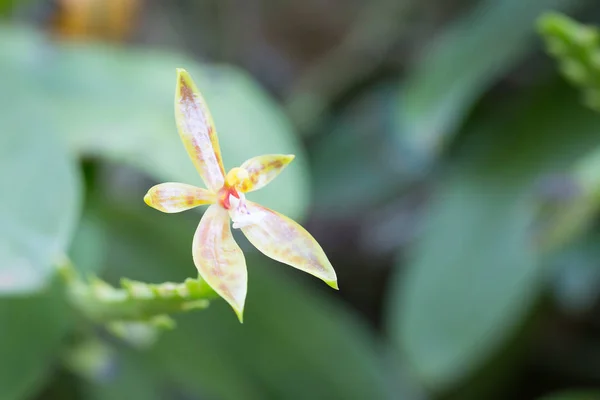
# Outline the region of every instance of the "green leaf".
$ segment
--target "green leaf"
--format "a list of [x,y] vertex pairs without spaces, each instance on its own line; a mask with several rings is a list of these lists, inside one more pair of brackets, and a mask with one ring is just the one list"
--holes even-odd
[[80,191],[78,178],[66,149],[54,134],[53,126],[41,123],[45,111],[32,104],[27,109],[30,117],[20,118],[7,117],[2,119],[2,133],[0,137],[0,186],[4,188],[0,197],[0,357],[0,399],[19,399],[32,397],[43,384],[51,362],[68,327],[68,309],[64,303],[59,285],[47,285],[54,274],[53,263],[66,251],[78,216]]
[[513,105],[511,111],[494,109],[496,116],[472,125],[468,149],[475,152],[443,179],[429,208],[426,230],[416,247],[405,274],[396,277],[390,310],[390,329],[396,345],[405,352],[421,380],[434,389],[443,390],[457,383],[485,361],[506,339],[527,313],[540,285],[540,265],[538,261],[531,228],[535,214],[535,185],[544,172],[564,169],[589,148],[597,146],[600,140],[597,134],[600,118],[573,102],[573,93],[552,87]]
[[107,239],[105,236],[106,230],[103,226],[103,222],[95,215],[84,209],[84,211],[71,244],[69,251],[69,257],[73,264],[76,268],[78,273],[80,273],[85,277],[98,273],[103,268],[108,250],[107,245]]
[[9,77],[6,90],[15,96],[0,109],[0,120],[10,115],[27,119],[23,114],[32,101],[46,108],[75,151],[87,155],[97,155],[136,166],[159,181],[178,181],[202,186],[201,180],[184,149],[176,130],[173,107],[175,88],[175,67],[186,67],[205,97],[212,112],[219,135],[226,169],[239,165],[248,158],[267,153],[296,154],[296,159],[281,176],[264,189],[250,195],[252,199],[296,219],[303,214],[309,194],[308,177],[304,152],[281,108],[245,73],[233,67],[201,65],[194,61],[174,54],[133,48],[122,48],[87,44],[57,45],[50,43],[34,32],[22,28],[0,27],[0,72]]
[[479,2],[465,15],[439,34],[438,38],[424,50],[423,55],[416,63],[402,86],[400,97],[400,110],[397,121],[401,145],[409,149],[408,153],[421,158],[425,164],[448,142],[448,136],[457,130],[476,101],[493,83],[501,77],[530,50],[535,41],[534,28],[535,20],[541,12],[550,9],[573,7],[578,0],[533,0],[529,1],[515,0],[485,0]]
[[379,203],[392,195],[405,184],[423,176],[425,171],[421,169],[420,161],[411,158],[411,154],[399,151],[394,141],[391,120],[396,117],[392,112],[395,102],[395,85],[383,84],[373,88],[346,107],[333,121],[328,132],[317,139],[310,149],[311,166],[314,171],[314,207],[320,212],[330,215],[352,215],[366,207]]
[[[213,301],[209,308],[194,316],[178,318],[178,329],[164,333],[151,353],[151,363],[185,392],[222,399],[305,398],[386,398],[385,378],[386,372],[377,356],[375,340],[369,330],[340,305],[281,276],[279,269],[287,269],[294,279],[305,279],[315,284],[314,279],[283,265],[275,265],[264,256],[246,252],[249,275],[249,288],[244,325],[240,324],[225,302]],[[155,280],[178,280],[196,273],[191,258],[191,237],[197,222],[178,215],[169,215],[164,219],[156,218],[155,214],[146,219],[112,211],[104,218],[110,222],[111,251],[109,264],[114,278],[125,275],[136,279]]]
[[8,0],[0,0],[0,18],[4,18],[9,17],[14,13],[17,6],[22,6],[26,3],[30,3],[28,1]]
[[436,201],[430,207],[426,234],[419,244],[413,261],[396,291],[398,304],[394,309],[393,335],[417,369],[420,378],[429,386],[443,388],[462,378],[489,355],[491,350],[500,343],[526,311],[537,288],[537,262],[528,244],[528,227],[533,215],[533,209],[526,196],[519,195],[517,187],[505,187],[501,180],[490,174],[469,173],[463,170],[439,188]]
[[538,399],[539,400],[600,400],[600,391],[586,390],[582,390],[580,391],[571,391],[558,393],[545,396]]
[[548,262],[552,269],[551,284],[555,302],[560,310],[569,314],[580,315],[591,312],[600,297],[600,266],[597,262],[600,256],[600,249],[598,245],[600,241],[600,233],[596,230],[587,234],[557,253],[553,253],[552,257]]
[[[566,195],[542,198],[539,216],[536,218],[542,221],[539,225],[538,243],[541,249],[555,251],[565,244],[579,236],[593,225],[594,218],[600,208],[600,146],[588,152],[585,156],[581,157],[569,171],[560,176],[563,185],[569,185]],[[547,183],[550,189],[553,180],[549,178]]]
[[47,285],[54,273],[53,263],[67,248],[78,216],[80,191],[78,177],[65,149],[50,125],[41,124],[37,117],[43,116],[43,111],[32,105],[28,110],[31,114],[25,119],[6,118],[2,120],[2,133],[0,137],[0,186],[4,188],[0,198],[0,312],[0,399],[19,399],[32,397],[43,383],[51,362],[68,327],[68,310],[63,300],[60,285]]
[[57,283],[38,293],[27,297],[0,298],[0,368],[0,399],[7,400],[31,398],[43,385],[50,370],[52,360],[57,355],[62,340],[69,327],[69,318],[68,309],[61,294],[62,286]]
[[[235,327],[235,321],[222,303],[212,305],[201,318],[181,318],[179,329],[165,334],[156,349],[156,361],[165,367],[174,380],[197,390],[208,389],[225,398],[335,398],[358,399],[387,397],[384,385],[385,372],[375,356],[372,340],[363,327],[336,305],[330,304],[315,293],[304,291],[289,280],[282,279],[269,261],[247,257],[251,275],[250,289],[252,294],[248,299],[248,310],[243,328]],[[240,387],[227,387],[230,380],[241,380]],[[194,341],[196,345],[190,348],[189,343]]]
[[160,380],[153,374],[151,366],[145,363],[144,357],[139,353],[127,348],[112,348],[106,345],[99,350],[107,354],[89,355],[98,359],[97,361],[104,363],[102,369],[87,377],[83,390],[87,398],[98,400],[128,399],[133,400],[157,400],[167,398],[164,394],[164,389],[158,384]]
[[75,167],[60,139],[55,136],[54,126],[41,123],[38,118],[43,119],[44,110],[33,105],[24,108],[22,117],[1,115],[2,133],[0,137],[0,187],[4,188],[0,196],[0,294],[37,291],[46,283],[53,272],[53,261],[66,251],[75,226],[78,214],[81,191]]
[[[152,366],[146,359],[143,353],[121,343],[104,341],[92,331],[82,331],[83,335],[75,336],[62,352],[63,367],[70,372],[70,376],[79,378],[76,386],[71,382],[64,382],[64,385],[75,386],[80,390],[79,398],[98,400],[126,399],[135,400],[156,400],[168,398],[165,387],[161,386],[159,378],[153,372]],[[69,398],[73,398],[73,394]]]

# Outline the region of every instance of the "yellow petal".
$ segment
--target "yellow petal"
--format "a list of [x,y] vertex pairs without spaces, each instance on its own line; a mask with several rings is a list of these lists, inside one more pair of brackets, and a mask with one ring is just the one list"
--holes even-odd
[[243,319],[243,311],[247,288],[247,273],[245,259],[241,250],[233,238],[229,225],[229,216],[227,211],[217,204],[210,206],[202,217],[193,239],[193,259],[201,277],[222,297],[230,304],[238,316],[241,323]]
[[205,189],[181,183],[168,182],[156,185],[151,188],[144,197],[146,204],[160,211],[167,213],[175,213],[187,210],[201,205],[214,203],[216,200],[216,195],[212,192]]
[[248,178],[241,183],[240,188],[243,192],[249,192],[257,190],[265,186],[277,176],[295,157],[294,155],[283,155],[275,154],[273,155],[265,155],[252,158],[243,163],[240,167],[248,172]]
[[268,257],[296,268],[318,277],[334,289],[338,289],[336,273],[321,247],[313,237],[302,227],[292,220],[274,211],[267,208],[246,200],[244,212],[247,214],[237,224],[251,243],[260,251]]
[[177,82],[175,98],[175,114],[177,126],[181,139],[191,159],[207,187],[214,191],[220,189],[224,181],[224,169],[217,134],[213,120],[206,103],[190,76],[184,69],[177,69]]

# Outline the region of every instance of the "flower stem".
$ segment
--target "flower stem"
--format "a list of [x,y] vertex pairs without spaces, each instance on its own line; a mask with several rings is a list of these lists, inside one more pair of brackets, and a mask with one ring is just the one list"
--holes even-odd
[[167,282],[158,284],[152,284],[121,278],[120,287],[114,287],[95,276],[87,282],[80,278],[70,260],[64,258],[59,264],[58,269],[67,288],[67,295],[72,306],[89,319],[98,323],[125,322],[148,322],[165,327],[171,327],[172,321],[166,316],[170,314],[209,307],[209,300],[218,297],[202,278],[194,279],[188,278],[182,283]]

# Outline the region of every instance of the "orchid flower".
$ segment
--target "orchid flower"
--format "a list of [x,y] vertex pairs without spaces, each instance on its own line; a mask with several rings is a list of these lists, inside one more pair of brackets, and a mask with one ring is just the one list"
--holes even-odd
[[247,290],[247,271],[244,255],[232,236],[230,228],[230,219],[234,229],[240,229],[251,243],[266,256],[318,277],[334,289],[338,289],[336,273],[321,247],[313,237],[297,223],[283,215],[246,199],[245,194],[262,188],[270,182],[294,159],[294,155],[273,154],[254,157],[225,173],[215,125],[206,103],[190,76],[184,69],[177,69],[177,80],[175,98],[175,118],[180,137],[192,161],[206,186],[206,189],[186,184],[170,182],[156,185],[149,190],[143,199],[149,206],[166,213],[176,213],[202,205],[211,204],[203,215],[193,238],[192,250],[193,260],[200,276],[223,298],[230,304],[242,323],[244,306]]

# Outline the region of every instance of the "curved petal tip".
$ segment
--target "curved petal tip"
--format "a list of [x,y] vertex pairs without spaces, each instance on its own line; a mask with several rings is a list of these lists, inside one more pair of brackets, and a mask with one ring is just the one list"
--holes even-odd
[[234,310],[238,318],[240,323],[243,324],[243,309],[239,310],[235,308],[232,307]]
[[318,242],[302,227],[292,220],[274,211],[247,200],[245,200],[245,213],[241,221],[235,213],[232,217],[235,223],[242,222],[240,228],[251,244],[268,257],[308,273],[322,280],[334,289],[339,290],[336,273],[333,267]]
[[327,285],[336,290],[339,290],[339,288],[337,280],[323,280]]
[[194,236],[192,254],[194,263],[200,275],[215,291],[220,296],[230,305],[242,324],[244,306],[247,290],[247,273],[244,255],[232,236],[230,229],[230,219],[227,211],[220,206],[212,204],[207,210],[202,217]]

